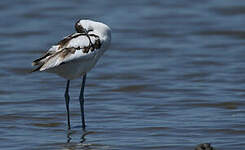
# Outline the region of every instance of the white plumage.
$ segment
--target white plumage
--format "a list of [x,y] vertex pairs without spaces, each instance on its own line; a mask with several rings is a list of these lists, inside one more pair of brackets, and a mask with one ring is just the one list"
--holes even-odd
[[[102,23],[89,20],[81,20],[76,23],[78,29],[79,26],[87,31],[88,36],[84,33],[75,33],[70,35],[66,37],[56,45],[52,46],[45,55],[47,56],[40,59],[40,58],[33,62],[33,65],[38,65],[39,69],[33,70],[35,71],[39,70],[40,71],[45,71],[58,74],[58,75],[70,80],[80,77],[92,69],[100,57],[105,51],[109,47],[111,39],[111,29],[106,25]],[[90,40],[92,45],[96,43],[96,40],[99,40],[100,44],[99,48],[94,48],[94,50],[89,50],[88,52],[84,52],[85,48],[90,46]]]

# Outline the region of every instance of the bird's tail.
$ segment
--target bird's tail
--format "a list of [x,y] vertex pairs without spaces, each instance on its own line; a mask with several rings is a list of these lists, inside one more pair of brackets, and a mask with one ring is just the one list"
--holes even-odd
[[49,53],[47,53],[41,57],[37,59],[32,62],[32,66],[37,66],[37,68],[34,68],[32,71],[31,69],[31,74],[33,72],[40,71],[41,67],[44,65],[45,61],[49,55],[52,55]]

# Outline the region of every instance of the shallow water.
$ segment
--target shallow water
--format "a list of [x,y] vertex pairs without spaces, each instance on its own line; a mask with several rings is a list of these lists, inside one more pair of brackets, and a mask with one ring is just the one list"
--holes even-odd
[[[35,0],[9,1],[0,1],[0,44],[1,48],[0,71],[0,141],[1,149],[87,149],[99,149],[168,150],[190,150],[200,143],[209,142],[219,150],[243,150],[245,146],[245,73],[244,69],[245,63],[244,43],[245,37],[244,23],[245,11],[245,1],[208,0],[204,2],[200,0],[158,1],[139,0],[129,1],[85,1],[81,2],[74,0],[70,1],[46,0],[39,1]],[[38,57],[53,44],[68,34],[74,32],[74,23],[80,18],[88,18],[105,22],[113,29],[112,45],[92,71],[88,74],[85,92],[86,98],[85,104],[87,128],[86,133],[81,130],[80,112],[78,98],[81,79],[71,81],[71,120],[72,130],[67,132],[65,104],[64,98],[65,80],[53,74],[41,73],[29,74],[32,60]]]

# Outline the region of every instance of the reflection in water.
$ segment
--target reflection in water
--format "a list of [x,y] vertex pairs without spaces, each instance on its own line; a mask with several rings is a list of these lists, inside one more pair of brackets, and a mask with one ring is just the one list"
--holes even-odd
[[72,133],[71,130],[68,129],[67,132],[67,143],[71,143],[70,142],[72,138],[71,137]]
[[[85,143],[86,139],[85,137],[90,134],[94,134],[96,132],[83,130],[84,132],[83,131],[82,135],[80,139],[80,143],[83,144]],[[90,144],[85,144],[88,145]]]
[[83,130],[84,132],[81,137],[80,139],[80,143],[84,143],[86,140],[85,136],[90,132],[86,132],[86,130]]
[[[83,130],[81,137],[79,142],[73,141],[72,140],[72,134],[75,133],[71,131],[73,130],[67,130],[67,142],[65,146],[67,149],[71,150],[75,148],[80,148],[88,150],[92,148],[89,148],[94,145],[97,145],[95,144],[91,144],[85,143],[86,141],[86,137],[87,135],[95,133],[95,132]],[[78,135],[73,135],[76,136]]]

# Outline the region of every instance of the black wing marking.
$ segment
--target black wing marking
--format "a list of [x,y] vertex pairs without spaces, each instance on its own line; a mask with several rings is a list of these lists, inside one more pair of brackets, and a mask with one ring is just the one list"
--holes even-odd
[[[85,53],[88,53],[89,51],[93,52],[95,49],[99,49],[101,46],[101,44],[99,36],[94,34],[86,34],[80,33],[76,33],[68,36],[62,40],[58,42],[58,49],[54,51],[48,51],[46,54],[39,58],[34,61],[33,61],[32,65],[38,65],[38,67],[32,70],[32,72],[39,71],[42,67],[46,66],[45,64],[50,60],[53,58],[59,58],[63,59],[69,55],[73,54],[77,51],[75,50],[82,50],[84,54]],[[80,36],[87,36],[90,42],[91,43],[87,46],[81,47],[66,47],[72,39],[73,39]],[[92,43],[90,37],[95,37],[95,39],[94,43]],[[64,62],[61,62],[60,65],[64,64]]]

